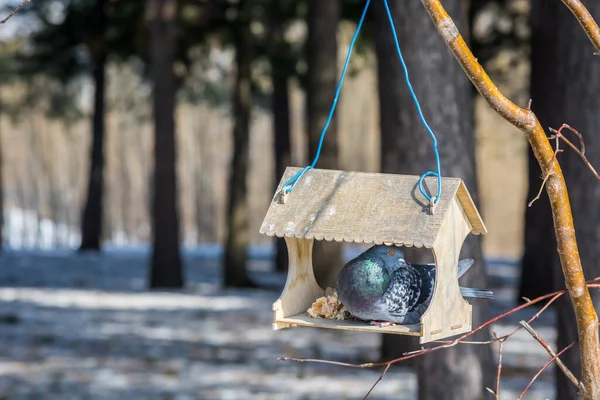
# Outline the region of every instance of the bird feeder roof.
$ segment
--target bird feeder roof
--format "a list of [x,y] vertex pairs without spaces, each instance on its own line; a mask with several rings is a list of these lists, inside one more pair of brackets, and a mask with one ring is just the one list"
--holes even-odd
[[[341,171],[336,170],[310,169],[302,176],[294,189],[283,198],[280,187],[301,169],[288,166],[279,184],[259,232],[269,236],[288,237],[343,242],[368,243],[431,248],[440,231],[443,220],[456,197],[473,234],[486,234],[487,230],[477,209],[463,181],[458,178],[442,178],[442,194],[433,215],[429,212],[429,204],[418,188],[419,176]],[[434,196],[437,191],[437,177],[426,177],[423,184],[425,190]]]

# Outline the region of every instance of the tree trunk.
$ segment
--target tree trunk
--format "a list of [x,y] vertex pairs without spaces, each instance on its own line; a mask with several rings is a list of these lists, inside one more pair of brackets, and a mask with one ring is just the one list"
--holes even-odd
[[[557,10],[565,7],[559,2],[539,2],[533,1],[531,15],[532,26],[531,39],[531,67],[532,71],[530,89],[532,101],[532,109],[544,127],[552,126],[556,128],[560,125],[560,117],[555,111],[555,96],[548,94],[548,90],[555,86],[555,77],[556,71],[548,66],[556,62],[555,45],[558,38],[558,31],[546,21],[557,21]],[[556,247],[550,203],[545,189],[539,199],[532,206],[526,208],[524,245],[524,251],[518,301],[525,297],[532,299],[553,291],[553,274],[549,272],[554,264],[560,266],[557,252],[547,250]],[[528,186],[527,203],[536,196],[540,189],[542,179],[539,164],[532,151],[528,148]],[[563,281],[562,277],[557,283]]]
[[[414,89],[420,101],[424,115],[437,136],[443,177],[462,177],[477,204],[477,186],[474,147],[473,92],[459,65],[455,63],[435,29],[420,2],[389,2],[390,7]],[[382,170],[386,172],[419,175],[436,167],[431,138],[421,123],[407,87],[394,44],[386,12],[382,2],[375,2],[375,32],[378,66],[381,115]],[[459,346],[418,358],[419,399],[445,399],[478,400],[486,397],[485,386],[493,387],[493,368],[489,346]],[[486,277],[479,238],[471,235],[463,245],[462,256],[476,258],[476,264],[461,280],[462,285],[482,288],[486,287]],[[473,303],[473,325],[478,326],[488,318],[488,306],[483,300]],[[407,351],[403,337],[390,336],[383,339],[382,351]],[[432,256],[423,250],[405,249],[406,258],[412,262],[430,261]],[[458,0],[447,0],[445,5],[453,15],[460,15],[462,3]],[[475,336],[489,338],[489,330]],[[386,360],[398,354],[382,354]],[[417,343],[410,350],[418,348]]]
[[90,20],[93,25],[90,29],[92,33],[90,51],[94,66],[93,77],[95,87],[94,108],[92,119],[92,141],[90,157],[89,177],[86,201],[81,220],[81,238],[80,251],[99,251],[102,232],[103,219],[104,175],[105,102],[105,89],[107,52],[105,40],[107,21],[106,0],[96,0],[93,13],[94,18]]
[[[4,155],[3,150],[4,148],[3,144],[2,133],[0,129],[0,251],[2,251],[4,247],[4,178],[3,180],[4,172]],[[0,94],[0,128],[2,124],[1,117],[3,109],[2,97]]]
[[234,150],[229,182],[229,198],[227,220],[227,234],[224,265],[224,285],[228,287],[248,287],[252,285],[246,270],[247,252],[249,241],[249,217],[246,175],[249,165],[249,142],[252,101],[251,74],[251,62],[250,21],[251,1],[241,2],[238,26],[235,30],[234,35],[236,54],[236,77],[232,100],[233,104],[234,125],[233,136]]
[[176,80],[173,69],[176,39],[176,18],[178,7],[177,0],[149,0],[151,28],[151,57],[154,87],[153,97],[155,132],[154,152],[155,162],[152,203],[152,227],[153,247],[151,265],[150,288],[181,288],[184,283],[179,246],[180,234],[177,198],[176,154],[174,110],[175,111]]
[[[274,147],[275,171],[274,184],[276,188],[286,168],[290,165],[291,159],[290,116],[289,84],[288,83],[289,75],[287,47],[285,43],[284,32],[284,17],[282,11],[281,0],[275,0],[273,5],[272,18],[272,32],[271,39],[273,43],[271,58],[271,75],[273,84],[272,103],[274,138]],[[277,271],[286,271],[288,267],[287,247],[284,240],[275,237],[275,266]]]
[[[321,133],[327,119],[334,97],[338,79],[337,56],[337,31],[340,19],[341,11],[339,0],[309,0],[307,22],[308,29],[307,48],[307,85],[306,100],[307,104],[309,157],[312,162],[317,151]],[[313,266],[316,278],[321,287],[334,286],[337,275],[342,266],[341,245],[335,242],[315,241],[313,251]],[[336,117],[335,116],[326,134],[319,160],[316,167],[326,169],[339,169],[338,156],[338,143]]]
[[[274,77],[273,82],[273,102],[274,124],[275,176],[274,182],[276,187],[277,186],[287,166],[289,166],[291,161],[290,128],[289,87],[287,77]],[[277,271],[287,271],[288,265],[287,247],[284,240],[277,238],[276,243],[276,257],[275,259]]]
[[[562,123],[566,123],[579,131],[585,139],[586,157],[597,169],[600,164],[600,115],[598,111],[600,107],[600,65],[588,38],[565,6],[559,2],[547,2],[543,0],[534,0],[532,4],[532,107],[543,126],[558,129]],[[561,145],[566,150],[558,156],[569,188],[569,192],[584,273],[588,279],[600,276],[598,261],[600,257],[600,209],[597,204],[600,193],[600,185],[578,155],[563,144]],[[568,296],[563,296],[557,303],[558,316],[557,321],[558,337],[557,346],[560,350],[578,337],[573,309]],[[574,385],[557,369],[557,399],[578,399]],[[581,376],[580,356],[578,348],[573,348],[560,357],[576,376]],[[555,288],[564,288],[564,280],[559,262],[553,262]],[[592,15],[600,18],[600,3],[591,1],[585,4]],[[597,292],[591,291],[596,309],[600,306],[600,298]],[[554,249],[553,241],[545,244],[545,251],[550,253]],[[577,145],[579,140],[572,134],[562,132]],[[549,264],[545,269],[539,274],[550,274]],[[542,184],[539,174],[533,186]],[[532,207],[540,207],[541,199]]]
[[[414,104],[401,104],[402,92],[407,90],[403,77],[403,71],[394,47],[394,42],[383,2],[373,3],[375,23],[374,22],[375,48],[377,58],[378,78],[378,91],[380,106],[380,135],[381,171],[387,173],[400,173],[405,172],[407,167],[399,153],[399,148],[395,144],[399,135],[404,134],[404,130],[399,128],[409,121],[403,121],[403,113],[414,112]],[[385,359],[397,358],[406,353],[419,348],[418,339],[407,336],[391,335],[383,334],[381,349],[381,357]],[[390,8],[396,22],[398,5],[393,2],[389,2]],[[411,148],[420,144],[429,144],[428,138],[422,137],[419,141],[412,143]],[[403,366],[414,366],[417,360],[412,358]],[[411,261],[418,262],[412,256]],[[406,254],[407,259],[410,254]],[[427,134],[420,131],[423,135]]]
[[211,131],[210,109],[207,111],[203,105],[201,105],[192,111],[192,123],[194,135],[193,140],[194,152],[196,155],[193,165],[195,219],[196,220],[197,242],[199,244],[205,241],[210,241],[214,239],[210,236],[213,230],[211,223],[211,219],[215,211],[210,200],[212,197],[212,190],[210,184],[207,184],[206,174],[210,167],[210,163],[208,159],[211,150],[206,148],[208,143],[204,138],[205,133]]

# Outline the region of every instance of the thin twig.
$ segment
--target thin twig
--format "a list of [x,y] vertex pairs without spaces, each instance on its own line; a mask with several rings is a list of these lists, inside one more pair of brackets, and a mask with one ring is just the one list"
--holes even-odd
[[[555,357],[556,354],[544,339],[540,337],[538,333],[525,321],[520,321],[520,324],[530,333],[532,337],[540,343],[545,349],[551,357]],[[562,361],[560,358],[556,357],[555,361],[558,366],[572,383],[579,389],[581,389],[581,385],[579,381]]]
[[356,364],[340,362],[332,361],[317,359],[297,358],[291,357],[279,357],[278,360],[281,361],[291,361],[303,363],[321,363],[331,365],[335,365],[344,367],[359,368],[370,368],[378,366],[386,365],[388,363],[370,363]]
[[500,384],[502,365],[503,348],[504,342],[507,339],[500,339],[494,331],[493,333],[495,338],[499,340],[498,360],[497,375],[496,382],[495,399],[499,400],[500,392]]
[[547,169],[547,173],[546,173],[542,183],[538,192],[535,198],[531,200],[528,204],[528,207],[531,207],[535,201],[537,201],[540,197],[545,186],[547,181],[553,172],[553,171],[552,167],[557,157],[557,154],[561,151],[559,148],[559,142],[558,135],[555,137],[550,137],[556,139],[556,149]]
[[561,355],[567,350],[577,343],[577,341],[574,341],[571,343],[566,347],[558,353],[554,355],[551,359],[547,361],[531,380],[529,383],[520,395],[518,399],[516,400],[521,400],[527,391],[531,386],[540,374]]
[[[500,340],[505,340],[517,333],[520,330],[524,328],[521,326],[519,326],[510,332],[502,336],[486,341],[467,341],[461,340],[459,344],[483,345],[486,345],[494,343]],[[531,323],[536,319],[555,301],[560,297],[565,294],[566,291],[562,291],[557,293],[535,314],[526,322]],[[450,341],[436,341],[434,342],[448,344],[453,343]],[[600,278],[596,278],[596,279],[589,281],[590,283],[600,279]],[[528,303],[533,303],[532,300],[528,300]],[[536,304],[538,299],[535,299]],[[594,287],[591,284],[590,287]]]
[[[600,176],[589,161],[585,155],[585,145],[583,137],[578,131],[566,124],[564,124],[557,130],[550,128],[550,131],[555,134],[556,137],[562,140],[572,149],[577,153],[584,162],[588,168],[595,176],[600,181]],[[561,133],[563,129],[568,129],[578,137],[580,142],[580,149],[579,149]]]
[[388,364],[385,368],[382,373],[377,380],[372,386],[365,396],[364,396],[363,400],[366,400],[372,392],[377,385],[383,378],[391,366],[393,364]]
[[0,24],[4,24],[12,17],[22,8],[31,2],[33,0],[24,0],[21,4],[4,19],[0,21]]

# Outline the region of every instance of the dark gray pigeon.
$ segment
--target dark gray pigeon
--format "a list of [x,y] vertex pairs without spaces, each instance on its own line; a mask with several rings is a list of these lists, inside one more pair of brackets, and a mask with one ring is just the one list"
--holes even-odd
[[[383,325],[391,322],[401,324],[414,324],[419,323],[421,317],[428,307],[432,295],[435,282],[435,264],[410,264],[402,258],[400,249],[394,246],[378,245],[372,247],[347,263],[339,273],[336,288],[339,299],[349,312],[354,316],[360,319]],[[492,291],[487,290],[460,287],[460,291],[463,297],[490,299],[494,297]],[[460,278],[474,263],[474,259],[465,259],[458,262],[458,277]]]

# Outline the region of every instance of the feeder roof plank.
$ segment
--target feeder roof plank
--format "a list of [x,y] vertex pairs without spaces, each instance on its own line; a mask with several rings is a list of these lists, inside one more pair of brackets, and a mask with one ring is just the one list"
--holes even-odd
[[[336,170],[310,169],[304,174],[294,189],[287,196],[283,204],[280,188],[301,168],[288,167],[283,175],[259,232],[271,236],[292,237],[321,240],[423,247],[432,247],[454,196],[458,198],[474,234],[485,234],[487,230],[462,180],[458,178],[442,178],[442,197],[436,205],[434,214],[430,215],[428,202],[418,189],[419,176],[340,171]],[[424,188],[430,194],[437,193],[437,177],[427,177],[424,181]]]

